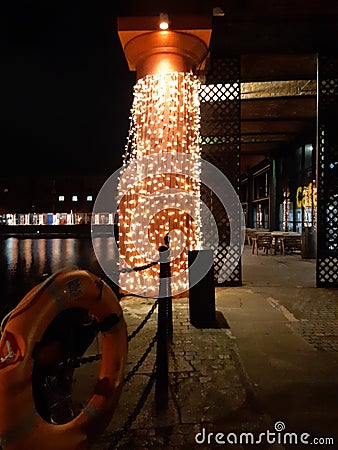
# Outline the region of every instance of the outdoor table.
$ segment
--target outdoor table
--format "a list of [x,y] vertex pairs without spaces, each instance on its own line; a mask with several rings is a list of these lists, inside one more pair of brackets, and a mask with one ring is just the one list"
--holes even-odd
[[293,232],[289,231],[290,232],[280,231],[272,231],[271,234],[274,240],[274,254],[277,254],[278,245],[280,242],[281,254],[283,254],[283,249],[282,240],[283,240],[285,236],[301,236],[301,233],[297,232]]

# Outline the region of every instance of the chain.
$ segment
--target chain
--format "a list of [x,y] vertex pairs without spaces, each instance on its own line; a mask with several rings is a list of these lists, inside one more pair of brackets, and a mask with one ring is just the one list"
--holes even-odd
[[[74,368],[79,368],[83,364],[91,363],[102,359],[102,354],[96,354],[94,355],[90,355],[67,360],[60,363],[59,366],[61,368],[70,365]],[[156,332],[144,353],[135,365],[130,371],[123,381],[125,385],[139,369],[151,351],[155,344],[157,340],[157,334]]]
[[147,384],[134,410],[128,417],[121,429],[116,432],[111,434],[107,439],[109,439],[109,447],[105,450],[112,450],[116,449],[116,446],[120,440],[124,437],[140,413],[151,391],[155,381],[156,377],[156,363],[155,363]]
[[[111,435],[110,439],[109,446],[106,450],[111,450],[115,449],[118,443],[126,434],[140,413],[150,393],[155,381],[156,377],[156,360],[155,362],[149,380],[141,396],[132,413],[128,417],[121,429]],[[143,363],[151,351],[155,344],[157,340],[157,334],[156,332],[148,347],[142,356],[137,363],[124,379],[124,384],[126,384],[135,374]]]
[[135,374],[139,369],[151,351],[155,344],[157,340],[157,334],[156,332],[145,352],[144,353],[135,365],[130,371],[124,380],[124,384],[126,384]]
[[152,262],[148,264],[142,266],[131,268],[123,268],[118,271],[121,273],[129,273],[135,271],[135,272],[140,271],[146,270],[147,269],[155,265],[159,264],[160,261],[158,260],[153,262]]
[[94,355],[90,355],[82,357],[75,358],[74,363],[74,367],[80,367],[82,364],[91,363],[102,359],[102,354],[96,354]]
[[[151,391],[156,379],[156,359],[147,384],[132,413],[128,417],[121,429],[110,435],[106,440],[109,440],[108,446],[107,450],[111,450],[115,449],[118,443],[126,434],[140,413]],[[140,368],[152,350],[158,338],[158,332],[156,332],[144,353],[134,366],[125,377],[123,381],[123,386],[130,381],[130,380]],[[90,363],[102,359],[102,354],[96,354],[82,357],[78,357],[73,359],[69,359],[60,365],[72,364],[74,368],[79,367],[83,364]],[[159,301],[157,298],[154,303],[142,321],[134,331],[127,338],[129,342],[138,334],[148,321],[156,309]],[[126,273],[134,271],[140,271],[145,270],[159,263],[161,261],[156,261],[149,264],[131,269],[126,268],[119,271],[121,273]]]
[[[98,361],[102,359],[102,353],[97,353],[99,354],[85,356],[81,357],[70,358],[65,361],[62,361],[59,365],[60,368],[71,365],[74,368],[79,368],[81,365]],[[152,315],[156,309],[158,305],[158,298],[154,303],[149,311],[145,317],[139,325],[128,337],[128,342],[130,342],[141,330],[145,325]],[[145,353],[147,356],[154,345],[158,336],[155,335],[148,348]],[[143,363],[145,358],[141,357]],[[142,364],[141,362],[138,367]],[[137,368],[135,371],[136,372]]]
[[158,299],[157,299],[143,320],[139,325],[128,337],[128,342],[130,342],[138,333],[144,326],[150,318],[153,313],[158,305]]
[[102,354],[97,354],[93,355],[90,355],[81,357],[69,358],[62,362],[58,364],[58,366],[61,370],[64,366],[65,367],[71,366],[73,368],[79,368],[81,365],[98,361],[102,359]]

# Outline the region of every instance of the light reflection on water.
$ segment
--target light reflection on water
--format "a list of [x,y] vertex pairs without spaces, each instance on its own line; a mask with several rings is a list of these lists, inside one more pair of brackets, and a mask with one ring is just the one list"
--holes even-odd
[[[47,276],[64,267],[74,266],[91,271],[99,276],[106,277],[97,261],[90,238],[55,238],[37,239],[9,237],[5,239],[0,239],[0,318],[18,303],[30,289],[42,281],[43,277]],[[114,263],[117,256],[112,245],[113,237],[95,237],[99,244],[94,246],[99,257]]]

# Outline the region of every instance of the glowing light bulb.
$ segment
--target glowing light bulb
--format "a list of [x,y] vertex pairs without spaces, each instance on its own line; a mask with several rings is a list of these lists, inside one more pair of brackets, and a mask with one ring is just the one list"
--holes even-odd
[[167,30],[169,27],[169,23],[166,21],[164,20],[160,22],[159,27],[162,30]]

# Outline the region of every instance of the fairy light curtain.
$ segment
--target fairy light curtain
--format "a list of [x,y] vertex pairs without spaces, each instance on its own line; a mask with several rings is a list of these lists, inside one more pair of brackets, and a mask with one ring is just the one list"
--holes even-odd
[[[166,234],[170,236],[171,264],[171,283],[173,296],[186,292],[188,288],[188,250],[199,249],[201,240],[200,197],[200,177],[201,167],[199,142],[200,116],[199,93],[199,80],[193,73],[171,73],[148,75],[139,79],[134,87],[134,94],[130,120],[130,127],[118,189],[118,201],[120,269],[139,267],[155,261],[159,258],[158,248],[163,245]],[[122,291],[144,296],[156,296],[158,292],[159,266],[155,265],[144,271],[121,273],[119,283]]]

